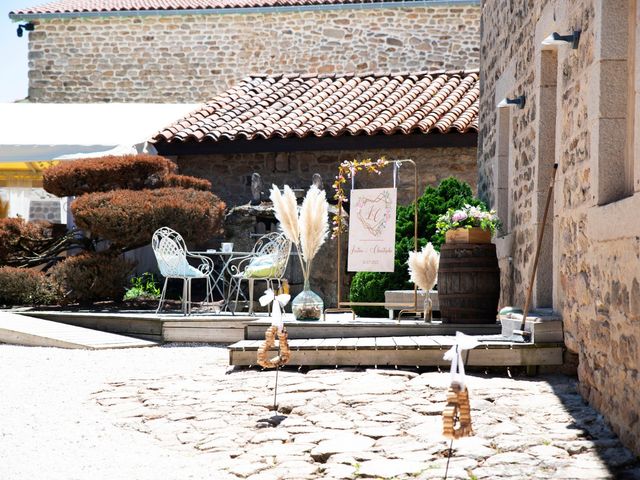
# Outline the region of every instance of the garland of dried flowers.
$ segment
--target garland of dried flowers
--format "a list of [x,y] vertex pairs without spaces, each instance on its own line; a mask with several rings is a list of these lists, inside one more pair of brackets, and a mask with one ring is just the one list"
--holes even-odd
[[343,185],[349,180],[353,178],[357,172],[364,170],[368,173],[375,173],[380,175],[382,170],[389,163],[384,156],[375,161],[368,159],[362,160],[344,161],[340,164],[338,174],[335,178],[333,185],[335,192],[333,197],[338,203],[338,209],[332,220],[332,238],[336,238],[339,232],[345,231],[345,223],[341,214],[342,208],[342,204],[347,203],[348,199],[344,191]]

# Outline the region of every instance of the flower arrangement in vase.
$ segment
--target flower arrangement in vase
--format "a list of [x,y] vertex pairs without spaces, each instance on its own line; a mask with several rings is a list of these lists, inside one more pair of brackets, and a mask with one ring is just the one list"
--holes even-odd
[[299,214],[295,195],[289,186],[285,185],[282,193],[278,187],[273,185],[270,194],[270,198],[273,203],[276,217],[285,235],[296,247],[304,279],[304,290],[292,300],[292,309],[294,316],[297,320],[320,320],[324,307],[324,302],[317,294],[310,289],[310,275],[312,262],[322,245],[325,241],[329,231],[328,212],[328,205],[325,192],[314,186],[310,187],[304,199]]
[[424,317],[426,321],[430,321],[432,312],[432,302],[429,293],[436,283],[440,257],[438,253],[430,242],[418,252],[410,252],[408,262],[410,280],[419,288],[425,292],[424,309]]
[[444,234],[447,243],[490,243],[492,235],[502,226],[495,210],[488,210],[480,206],[473,206],[466,204],[463,208],[455,210],[450,209],[438,218],[436,225],[438,232]]

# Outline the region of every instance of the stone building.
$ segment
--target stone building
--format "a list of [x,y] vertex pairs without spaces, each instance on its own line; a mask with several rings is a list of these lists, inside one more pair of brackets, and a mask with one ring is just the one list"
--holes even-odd
[[640,64],[639,33],[640,3],[635,0],[549,0],[534,2],[515,2],[511,0],[483,1],[482,10],[479,194],[498,210],[506,227],[497,242],[502,274],[502,305],[523,305],[532,267],[536,241],[542,223],[544,206],[554,162],[559,163],[551,212],[548,219],[534,294],[534,307],[551,307],[562,315],[566,347],[580,356],[578,370],[583,396],[604,414],[624,442],[640,454],[640,164]]
[[[215,192],[230,205],[246,204],[251,197],[251,181],[253,173],[259,173],[264,183],[263,198],[267,198],[272,183],[305,190],[311,184],[313,174],[320,173],[329,197],[333,196],[331,187],[340,162],[347,160],[385,157],[389,160],[411,159],[415,162],[417,177],[409,165],[396,170],[391,165],[379,176],[357,175],[355,187],[397,185],[399,203],[408,204],[414,199],[414,182],[417,178],[419,196],[427,185],[436,185],[441,179],[454,175],[472,184],[477,176],[476,157],[478,101],[478,70],[467,71],[422,73],[398,75],[369,74],[361,75],[289,75],[249,77],[182,119],[160,131],[151,141],[159,153],[176,159],[182,173],[210,179]],[[319,289],[327,302],[335,305],[335,242],[328,242],[319,256],[330,260],[321,263],[316,270],[321,279]],[[253,232],[249,227],[233,228],[228,219],[226,232],[236,231],[235,243],[246,244],[246,234]],[[240,239],[236,232],[246,233]]]
[[[191,126],[175,132],[167,129],[153,139],[159,153],[176,158],[183,173],[211,179],[214,191],[232,206],[247,202],[250,197],[250,179],[254,171],[261,174],[266,185],[287,183],[300,188],[309,187],[313,173],[321,173],[328,188],[341,160],[368,157],[411,158],[418,164],[419,190],[453,174],[475,186],[476,162],[479,38],[480,0],[295,0],[284,2],[273,0],[65,0],[11,13],[13,21],[34,23],[29,35],[30,102],[154,102],[163,103],[208,102],[202,110],[178,123]],[[402,182],[414,182],[404,171],[398,176],[404,204],[413,198]],[[234,107],[216,118],[220,101]],[[294,102],[282,108],[269,101]],[[224,128],[228,124],[235,125],[236,131]],[[380,179],[388,185],[392,178]],[[284,124],[293,130],[280,130]]]
[[[413,159],[417,167],[419,192],[453,174],[473,185],[476,175],[476,136],[479,90],[477,69],[466,72],[443,72],[396,75],[298,75],[249,77],[192,113],[156,134],[151,141],[160,154],[175,157],[183,173],[211,179],[213,190],[230,205],[246,203],[250,197],[251,174],[255,172],[261,174],[267,186],[286,183],[295,188],[308,188],[314,173],[323,175],[327,187],[331,186],[341,161],[366,158]],[[414,173],[408,169],[397,176],[400,203],[408,203],[413,200]],[[361,174],[357,185],[371,184],[372,180]],[[379,182],[393,183],[390,173]]]
[[273,0],[153,0],[144,2],[137,0],[65,0],[10,13],[13,21],[34,23],[34,31],[29,32],[29,99],[34,102],[133,102],[188,103],[205,101],[226,90],[248,74],[317,74],[379,71],[394,72],[478,68],[480,0],[299,0],[284,2]]

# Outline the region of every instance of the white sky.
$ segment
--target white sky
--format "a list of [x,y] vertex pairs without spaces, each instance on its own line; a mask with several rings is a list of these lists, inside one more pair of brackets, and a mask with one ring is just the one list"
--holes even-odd
[[12,102],[26,97],[28,93],[28,79],[27,75],[28,65],[27,50],[28,32],[24,32],[23,38],[18,38],[16,32],[18,24],[11,21],[8,17],[9,12],[22,8],[48,3],[47,0],[0,0],[0,102]]

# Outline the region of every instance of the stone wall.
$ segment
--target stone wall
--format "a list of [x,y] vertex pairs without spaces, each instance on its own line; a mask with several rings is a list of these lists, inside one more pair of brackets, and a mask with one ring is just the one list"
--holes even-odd
[[[323,178],[328,197],[332,195],[332,184],[340,162],[347,160],[372,158],[376,159],[383,155],[389,160],[411,158],[417,163],[418,179],[418,195],[422,194],[426,186],[436,186],[441,180],[450,176],[454,176],[469,183],[474,190],[477,176],[475,147],[454,148],[435,148],[347,151],[233,154],[199,155],[178,157],[177,161],[181,173],[209,179],[212,184],[212,190],[230,206],[248,203],[251,198],[250,183],[252,173],[256,172],[261,175],[268,197],[268,189],[274,183],[280,186],[287,184],[293,188],[306,189],[311,184],[313,173],[319,173]],[[398,179],[398,195],[399,203],[406,204],[413,200],[413,172],[410,166],[400,167]],[[356,178],[356,187],[391,186],[393,181],[392,167],[388,167],[380,177],[363,174]]]
[[188,103],[204,101],[223,91],[248,74],[295,73],[334,73],[384,71],[396,72],[478,68],[480,9],[477,0],[407,8],[395,5],[390,7],[323,9],[256,13],[112,16],[71,18],[42,18],[35,21],[37,27],[29,35],[29,97],[33,102],[137,102]]
[[[500,0],[483,2],[481,53],[481,90],[478,193],[493,205],[499,205],[501,190],[508,192],[502,218],[508,218],[505,234],[497,240],[504,286],[500,303],[523,306],[553,162],[559,163],[550,221],[546,225],[540,276],[547,279],[546,285],[534,284],[536,304],[543,307],[549,302],[563,315],[566,347],[579,355],[578,371],[582,393],[589,402],[605,414],[624,443],[640,454],[640,218],[637,213],[640,203],[639,134],[633,132],[633,117],[640,118],[638,87],[640,76],[633,60],[637,42],[628,41],[639,27],[627,21],[638,17],[633,2],[625,0],[588,0],[521,2]],[[568,45],[541,48],[542,41],[553,32],[565,34],[576,28],[582,31],[577,50]],[[526,94],[525,108],[509,108],[507,122],[502,122],[496,105],[504,97],[512,98]]]

